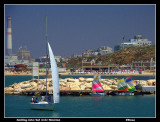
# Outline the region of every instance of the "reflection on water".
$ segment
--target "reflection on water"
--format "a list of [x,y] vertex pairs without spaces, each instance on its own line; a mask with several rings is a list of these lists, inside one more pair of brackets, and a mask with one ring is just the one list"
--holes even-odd
[[92,96],[92,99],[96,102],[100,100],[106,96]]
[[60,117],[59,113],[55,111],[54,110],[51,116],[54,117]]

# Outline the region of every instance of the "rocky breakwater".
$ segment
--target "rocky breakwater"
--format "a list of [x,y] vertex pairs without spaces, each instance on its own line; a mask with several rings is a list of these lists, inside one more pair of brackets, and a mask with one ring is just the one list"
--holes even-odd
[[[18,83],[15,83],[11,85],[10,86],[5,88],[5,94],[19,94],[24,93],[28,91],[45,91],[46,89],[46,80],[44,79],[33,79],[31,80]],[[71,78],[61,79],[60,77],[59,81],[59,85],[60,91],[68,90],[72,91],[73,90],[91,90],[92,88],[92,84],[93,78],[85,78],[81,77],[77,79]],[[101,79],[100,81],[102,86],[104,90],[117,90],[118,88],[118,82],[116,78],[114,79]],[[141,81],[143,86],[151,86],[154,81],[155,83],[155,79],[151,79],[151,80],[144,81],[144,80]],[[48,77],[47,88],[48,91],[53,90],[52,79]]]

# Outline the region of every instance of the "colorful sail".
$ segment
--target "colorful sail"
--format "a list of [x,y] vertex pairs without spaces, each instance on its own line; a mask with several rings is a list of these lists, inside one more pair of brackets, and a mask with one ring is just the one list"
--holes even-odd
[[128,88],[128,91],[135,91],[136,89],[132,81],[131,76],[127,78],[126,81],[125,81]]
[[55,103],[59,103],[59,98],[60,100],[59,95],[59,78],[57,66],[53,53],[51,48],[49,42],[48,43],[49,55],[51,64],[52,76],[53,91],[54,104]]
[[94,79],[92,83],[92,91],[104,91],[99,80],[100,79],[100,75],[94,75]]
[[118,91],[127,91],[128,89],[128,88],[125,82],[124,78],[123,78],[119,80],[118,81]]

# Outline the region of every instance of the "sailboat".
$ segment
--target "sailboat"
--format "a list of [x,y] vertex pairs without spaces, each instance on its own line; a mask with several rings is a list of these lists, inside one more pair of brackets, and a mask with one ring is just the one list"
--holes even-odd
[[100,76],[101,75],[94,75],[94,79],[92,83],[92,93],[89,94],[92,96],[104,96],[107,94],[103,92],[105,91],[104,90],[102,86],[101,85],[100,80],[99,82]]
[[134,91],[136,90],[134,86],[132,81],[131,76],[126,79],[126,80],[123,78],[119,80],[118,81],[118,92],[115,94],[118,96],[134,96]]
[[[47,96],[47,73],[48,75],[47,66],[46,69],[46,94],[45,99],[43,95],[42,97],[43,99],[37,103],[32,102],[30,103],[31,109],[35,109],[48,110],[54,110],[55,103],[59,103],[60,100],[59,95],[59,78],[57,66],[54,56],[53,52],[52,51],[51,47],[47,39],[47,35],[46,33],[47,46],[48,44],[47,48],[48,47],[49,54],[51,66],[52,76],[53,92],[53,100],[51,100],[51,97]],[[46,24],[47,22],[47,16],[46,18]],[[47,56],[48,58],[48,55]]]

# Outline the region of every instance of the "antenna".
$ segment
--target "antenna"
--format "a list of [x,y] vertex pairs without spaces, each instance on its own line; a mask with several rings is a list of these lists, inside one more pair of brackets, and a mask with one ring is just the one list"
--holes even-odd
[[47,15],[46,17],[46,101],[47,99],[47,83],[48,69],[48,64],[47,66],[48,58],[48,47],[47,49],[48,45],[47,47],[48,43],[48,39],[47,28]]
[[123,38],[123,49],[124,47],[124,41],[125,35]]
[[46,41],[48,41],[48,37],[47,30],[47,15],[46,17]]

